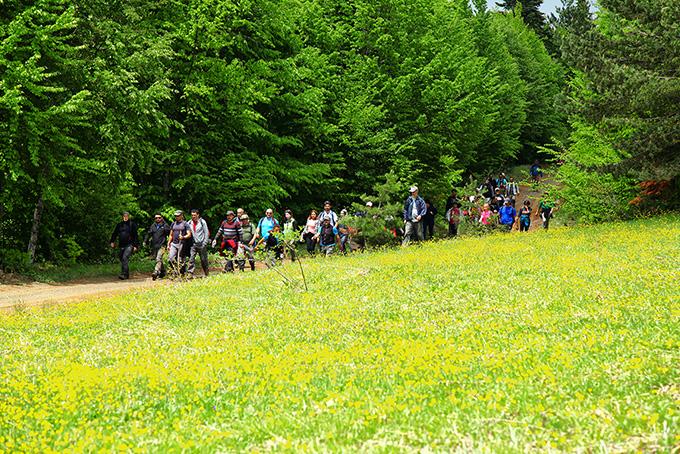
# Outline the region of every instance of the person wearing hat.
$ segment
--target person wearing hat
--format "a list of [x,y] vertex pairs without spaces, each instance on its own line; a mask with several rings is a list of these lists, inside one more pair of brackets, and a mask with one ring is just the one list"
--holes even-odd
[[504,205],[505,199],[505,198],[500,188],[496,188],[494,192],[495,192],[492,202],[491,206],[492,204],[493,211],[498,212],[503,205]]
[[326,218],[330,219],[332,226],[337,227],[338,217],[336,213],[331,210],[332,206],[330,201],[324,201],[324,210],[319,214],[318,219],[321,226]]
[[241,225],[242,235],[238,247],[237,262],[240,270],[244,272],[245,264],[245,258],[247,257],[252,271],[255,271],[254,244],[255,233],[256,231],[254,225],[249,222],[249,216],[245,213],[239,217]]
[[166,248],[167,239],[170,232],[170,227],[161,214],[157,212],[154,215],[154,221],[148,229],[144,240],[144,244],[149,244],[151,248],[151,255],[155,260],[156,264],[151,278],[154,280],[165,275],[165,268],[163,258]]
[[218,243],[218,239],[221,239],[219,250],[221,256],[226,257],[225,272],[234,272],[233,258],[238,254],[239,249],[239,245],[242,241],[243,233],[241,223],[236,217],[234,211],[230,210],[226,213],[226,218],[221,224],[212,242],[214,248]]
[[122,212],[122,221],[117,224],[111,236],[110,243],[111,248],[115,250],[117,241],[119,250],[118,256],[121,263],[121,272],[119,276],[120,280],[129,279],[129,259],[132,253],[137,251],[139,245],[137,227],[136,223],[130,220],[129,212]]
[[409,189],[410,195],[406,200],[404,204],[403,217],[405,225],[404,234],[402,245],[405,246],[409,244],[412,239],[416,238],[421,242],[423,239],[423,233],[421,223],[422,218],[426,213],[427,210],[425,202],[419,195],[418,186],[413,186]]
[[168,260],[171,268],[183,273],[184,267],[184,262],[186,255],[183,250],[186,241],[190,240],[192,236],[192,233],[188,223],[184,219],[184,213],[180,209],[174,212],[175,221],[170,225],[170,234],[168,238],[168,252],[169,250]]
[[499,210],[499,223],[505,227],[508,231],[512,230],[517,214],[516,209],[512,205],[512,200],[508,198],[504,200],[504,204]]

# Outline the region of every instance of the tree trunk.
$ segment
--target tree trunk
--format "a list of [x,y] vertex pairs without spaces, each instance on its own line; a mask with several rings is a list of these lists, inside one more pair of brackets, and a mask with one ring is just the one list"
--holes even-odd
[[44,205],[42,195],[40,195],[36,204],[33,217],[33,221],[30,238],[28,246],[29,259],[31,264],[34,263],[36,249],[37,247],[39,231],[41,219],[43,213]]

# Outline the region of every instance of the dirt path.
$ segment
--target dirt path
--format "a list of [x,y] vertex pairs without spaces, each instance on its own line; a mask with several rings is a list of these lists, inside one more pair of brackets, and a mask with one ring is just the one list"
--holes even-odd
[[153,282],[147,275],[134,275],[128,280],[122,281],[108,278],[81,280],[55,284],[37,283],[32,283],[20,285],[0,285],[0,310],[6,310],[18,305],[23,306],[43,306],[58,303],[76,301],[101,296],[109,296],[125,292],[133,289],[151,287],[160,283],[160,281]]

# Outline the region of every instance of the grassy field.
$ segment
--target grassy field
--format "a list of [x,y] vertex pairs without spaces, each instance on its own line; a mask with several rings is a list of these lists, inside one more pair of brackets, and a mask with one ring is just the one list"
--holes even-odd
[[672,450],[680,445],[680,217],[523,234],[516,233],[433,243],[420,247],[304,262],[310,292],[303,291],[298,267],[284,266],[289,285],[274,271],[219,276],[98,301],[0,315],[0,451],[100,450],[133,451],[201,450],[310,451],[476,450],[505,452],[552,449],[601,451]]

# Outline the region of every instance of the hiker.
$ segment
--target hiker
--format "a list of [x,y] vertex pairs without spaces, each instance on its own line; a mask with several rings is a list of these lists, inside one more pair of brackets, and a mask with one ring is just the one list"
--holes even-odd
[[242,241],[243,234],[242,225],[236,217],[234,211],[230,210],[226,212],[226,219],[222,221],[218,229],[212,242],[213,249],[218,244],[218,240],[221,239],[219,250],[219,255],[226,258],[224,272],[234,272],[234,266],[233,259],[238,254],[239,246]]
[[457,236],[458,227],[460,223],[462,214],[461,209],[461,205],[459,202],[455,202],[451,208],[446,212],[446,217],[448,224],[448,232],[449,236]]
[[495,190],[495,180],[489,175],[485,181],[477,188],[477,192],[481,194],[485,199],[486,202],[489,203],[491,202],[494,196]]
[[143,244],[149,244],[151,249],[151,255],[155,260],[155,267],[152,276],[152,280],[165,277],[166,272],[163,260],[163,256],[166,250],[167,239],[170,232],[170,227],[165,221],[163,217],[160,213],[154,213],[154,221],[149,228],[147,232]]
[[459,202],[459,201],[456,189],[452,189],[450,195],[447,199],[446,205],[445,208],[445,216],[449,211],[450,209],[454,207],[455,204]]
[[494,212],[498,212],[500,209],[504,204],[505,198],[502,193],[500,188],[496,188],[495,190],[495,194],[492,201],[490,205]]
[[317,234],[317,237],[319,241],[321,253],[327,256],[332,254],[334,250],[336,245],[339,241],[338,229],[332,225],[330,218],[326,217],[323,221],[321,225]]
[[191,210],[191,219],[188,223],[191,230],[191,236],[193,240],[190,250],[188,272],[190,277],[194,277],[196,256],[200,256],[201,266],[206,278],[209,274],[208,250],[207,247],[210,242],[209,229],[205,220],[200,215],[200,211],[195,208]]
[[520,208],[519,215],[519,230],[528,232],[531,224],[531,215],[532,211],[531,207],[531,203],[529,200],[525,200],[522,207]]
[[273,209],[270,208],[265,211],[265,216],[258,221],[255,237],[255,239],[257,246],[264,243],[265,247],[265,251],[270,251],[274,250],[274,256],[271,260],[272,266],[274,266],[279,247],[278,240],[275,235],[280,232],[280,224],[273,216]]
[[540,215],[543,222],[543,228],[547,230],[549,226],[550,219],[552,218],[555,205],[553,201],[549,200],[549,196],[547,192],[545,192],[542,199],[539,203],[537,210],[536,215]]
[[435,223],[435,217],[438,212],[434,206],[429,199],[425,200],[426,212],[422,219],[423,237],[426,240],[433,238]]
[[323,224],[323,222],[326,218],[330,219],[332,225],[337,227],[338,217],[336,213],[331,210],[332,206],[330,201],[324,201],[324,210],[320,213],[318,217],[320,224]]
[[110,239],[110,245],[112,249],[116,248],[117,241],[119,250],[118,256],[121,264],[121,271],[118,277],[122,280],[129,279],[129,260],[133,252],[137,251],[139,245],[137,227],[136,223],[130,220],[130,213],[126,211],[122,213],[122,221],[116,225]]
[[242,232],[240,241],[238,247],[237,262],[240,270],[243,272],[245,267],[245,258],[247,257],[251,270],[255,271],[254,245],[255,231],[255,227],[249,221],[249,217],[247,214],[243,214],[240,218],[241,228]]
[[277,223],[271,230],[268,234],[266,238],[261,239],[259,244],[264,243],[265,245],[265,252],[267,252],[268,258],[272,267],[276,266],[277,259],[283,259],[283,245],[278,237],[281,231],[280,225]]
[[492,213],[490,204],[486,203],[485,203],[482,210],[480,214],[479,221],[482,224],[486,226],[490,225],[493,213]]
[[339,248],[342,253],[346,255],[347,253],[348,245],[350,245],[350,229],[346,222],[348,214],[348,209],[342,209],[340,213],[340,217],[337,228],[339,241]]
[[510,177],[508,183],[506,187],[506,197],[510,198],[512,206],[515,207],[516,199],[519,194],[519,188],[518,184],[514,181],[514,177]]
[[421,241],[423,240],[423,233],[421,227],[421,222],[422,218],[426,213],[426,207],[424,199],[418,195],[419,191],[417,186],[412,186],[409,190],[410,195],[404,203],[403,216],[405,227],[404,236],[402,244],[404,246],[408,245],[414,237]]
[[533,164],[530,169],[530,175],[533,181],[535,182],[539,182],[543,175],[542,170],[538,161],[537,159]]
[[297,235],[299,228],[297,221],[295,219],[291,210],[287,209],[284,213],[283,230],[285,244],[285,248],[284,253],[289,252],[290,254],[291,261],[295,261],[296,257],[296,248],[295,239]]
[[318,214],[316,210],[312,210],[309,215],[306,222],[301,234],[301,238],[306,244],[306,248],[309,255],[314,255],[317,242],[317,238],[316,235],[318,231],[319,225],[319,221],[317,218]]
[[260,240],[266,241],[270,235],[275,226],[280,226],[278,222],[273,216],[273,209],[270,208],[265,211],[265,216],[260,219],[258,223],[255,236],[255,241]]
[[508,181],[506,176],[505,173],[500,173],[500,174],[496,181],[496,187],[500,189],[501,191],[502,192],[506,192],[505,191]]
[[504,226],[508,231],[511,231],[514,225],[517,214],[515,208],[511,206],[511,201],[509,198],[505,200],[504,205],[500,208],[499,213],[499,220],[500,224]]
[[192,236],[191,230],[188,223],[184,219],[183,211],[179,210],[174,212],[175,221],[170,226],[171,231],[168,240],[168,245],[167,247],[169,252],[168,259],[171,268],[176,270],[179,273],[184,273],[184,264],[187,254],[185,244],[188,244]]

